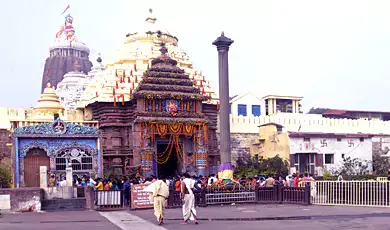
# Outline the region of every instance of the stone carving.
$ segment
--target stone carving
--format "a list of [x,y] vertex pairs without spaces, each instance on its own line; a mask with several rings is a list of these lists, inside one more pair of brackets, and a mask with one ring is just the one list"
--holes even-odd
[[50,151],[48,145],[43,143],[41,143],[37,141],[34,142],[30,144],[26,145],[25,145],[20,153],[19,157],[22,158],[24,158],[28,152],[32,149],[40,149],[44,150],[49,156]]
[[[57,120],[51,123],[45,123],[32,126],[26,126],[14,129],[14,135],[30,135],[38,134],[45,135],[57,135],[61,134],[68,135],[99,135],[99,131],[96,129],[92,127],[79,125],[70,123],[66,123],[58,119]],[[62,124],[64,127],[61,128],[58,124]]]
[[[81,145],[76,142],[72,143],[74,144],[67,144],[59,146],[58,148],[53,151],[53,155],[57,156],[59,154],[63,151],[64,151],[71,156],[76,157],[81,156],[85,156],[85,152],[88,152],[91,156],[96,155],[97,155],[97,151],[89,146],[83,145]],[[73,156],[73,155],[77,155],[78,156]]]

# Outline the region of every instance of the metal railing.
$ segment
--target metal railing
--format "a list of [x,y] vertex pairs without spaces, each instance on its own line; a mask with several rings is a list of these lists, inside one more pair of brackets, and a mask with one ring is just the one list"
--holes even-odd
[[[198,206],[203,206],[219,204],[242,203],[282,203],[303,204],[305,205],[310,204],[310,185],[306,185],[305,187],[286,187],[282,185],[276,185],[272,187],[254,187],[238,186],[233,189],[229,187],[221,188],[210,187],[208,188],[204,188],[199,191],[194,191],[195,199],[195,204]],[[171,208],[181,207],[181,193],[177,191],[171,191],[168,200],[168,207]]]
[[108,210],[116,209],[120,209],[124,208],[124,196],[123,191],[119,190],[114,190],[112,191],[94,191],[94,200],[95,210],[101,210],[110,209]]
[[390,207],[390,181],[315,181],[315,190],[310,193],[312,193],[311,198],[313,204],[324,205],[334,205],[357,206],[385,207]]

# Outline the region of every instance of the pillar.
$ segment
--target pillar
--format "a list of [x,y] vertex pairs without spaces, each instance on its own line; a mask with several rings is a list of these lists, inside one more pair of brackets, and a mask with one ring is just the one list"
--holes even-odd
[[19,147],[18,138],[16,137],[14,141],[15,145],[14,143],[15,149],[15,177],[16,181],[14,182],[16,182],[14,187],[17,188],[19,188],[20,184],[20,172],[19,165],[20,167],[19,162]]
[[268,115],[272,115],[273,113],[273,100],[272,99],[268,99]]
[[296,113],[296,105],[295,100],[292,100],[292,113]]
[[97,138],[97,146],[96,144],[97,150],[97,156],[98,160],[97,158],[98,173],[97,171],[98,177],[102,177],[103,175],[102,168],[103,170],[103,160],[101,154],[100,138]]
[[224,33],[222,32],[221,36],[216,39],[212,44],[217,47],[219,64],[219,78],[220,112],[219,116],[220,122],[220,151],[221,163],[218,175],[220,179],[233,179],[233,169],[231,161],[231,149],[230,137],[229,108],[229,85],[228,62],[228,52],[230,46],[234,41],[224,36]]
[[278,111],[277,110],[277,99],[272,99],[273,101],[273,112],[275,115]]

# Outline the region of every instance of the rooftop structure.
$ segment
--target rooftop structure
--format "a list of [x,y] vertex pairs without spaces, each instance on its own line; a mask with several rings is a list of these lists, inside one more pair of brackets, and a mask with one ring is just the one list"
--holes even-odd
[[189,56],[178,46],[178,39],[158,24],[152,10],[149,10],[149,14],[146,19],[141,31],[127,34],[123,46],[114,53],[113,57],[109,60],[104,73],[104,77],[100,78],[94,78],[89,85],[81,97],[79,107],[83,107],[94,102],[119,102],[131,100],[131,96],[134,91],[144,76],[144,72],[151,66],[151,60],[157,58],[160,54],[159,50],[163,42],[168,51],[167,55],[177,61],[177,66],[184,69],[185,73],[189,75],[192,82],[199,88],[202,95],[210,97],[208,103],[216,103],[216,101],[211,99],[216,99],[217,97],[210,83],[202,73],[202,72],[194,68]]
[[74,64],[77,60],[79,67],[79,71],[85,74],[91,70],[92,64],[89,60],[89,55],[90,51],[88,47],[75,36],[75,29],[73,25],[73,18],[69,13],[65,18],[64,24],[60,26],[59,30],[56,34],[55,42],[49,47],[50,55],[46,60],[42,80],[42,93],[46,86],[46,83],[50,81],[53,87],[57,87],[57,85],[63,78],[66,73],[73,71]]
[[347,119],[357,119],[374,120],[378,120],[389,121],[390,119],[390,112],[372,111],[351,110],[330,109],[321,115],[324,117],[330,118]]
[[268,95],[261,98],[265,101],[266,111],[266,115],[270,115],[278,113],[302,113],[301,110],[301,106],[300,102],[303,98],[304,97],[294,96],[290,96],[272,95]]
[[48,82],[38,102],[35,107],[27,111],[27,119],[36,120],[47,120],[48,118],[52,120],[54,116],[54,114],[58,114],[61,118],[64,114],[64,108],[60,103],[59,99],[55,92],[53,87],[50,82]]

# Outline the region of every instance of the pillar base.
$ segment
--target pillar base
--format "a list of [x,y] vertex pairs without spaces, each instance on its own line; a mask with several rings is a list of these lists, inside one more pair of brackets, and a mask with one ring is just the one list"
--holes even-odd
[[219,180],[228,179],[233,179],[233,170],[234,172],[233,166],[231,162],[224,162],[223,164],[222,162],[219,168],[218,177]]

